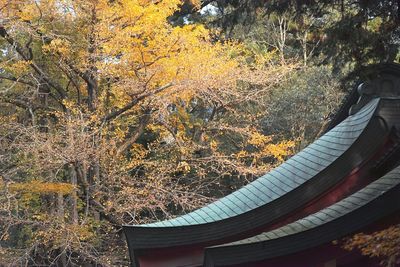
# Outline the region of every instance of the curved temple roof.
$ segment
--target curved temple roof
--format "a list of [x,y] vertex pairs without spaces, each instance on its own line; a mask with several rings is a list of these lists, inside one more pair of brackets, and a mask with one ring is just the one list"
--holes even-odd
[[365,69],[365,81],[352,91],[342,105],[323,136],[278,167],[237,191],[204,207],[173,219],[144,225],[125,225],[124,229],[133,266],[198,266],[203,262],[205,266],[248,266],[256,262],[264,264],[308,249],[319,248],[333,240],[373,225],[379,220],[400,209],[400,203],[397,198],[400,192],[400,150],[400,65],[396,64],[372,65]]
[[264,260],[285,255],[294,253],[327,243],[360,230],[364,227],[396,211],[400,210],[400,202],[397,200],[400,193],[400,166],[393,170],[393,171],[350,196],[320,211],[301,219],[274,230],[260,234],[250,238],[218,246],[207,248],[205,254],[204,266],[210,267],[221,266],[229,266],[235,264],[240,264]]
[[355,116],[351,116],[332,130],[324,135],[300,152],[276,168],[252,182],[231,194],[216,201],[204,207],[182,216],[173,219],[140,226],[144,227],[165,227],[204,224],[225,219],[239,215],[268,203],[278,198],[304,183],[327,167],[347,150],[359,136],[369,121],[377,106],[379,100],[376,99],[372,101],[361,111]]
[[132,255],[134,249],[158,248],[197,244],[221,239],[255,229],[278,219],[294,210],[298,209],[336,185],[365,161],[372,156],[383,143],[389,132],[388,126],[383,120],[379,119],[379,112],[383,112],[378,106],[388,106],[382,99],[374,98],[359,111],[346,119],[306,148],[273,170],[237,191],[202,208],[174,219],[145,225],[134,226],[130,225],[123,226]]

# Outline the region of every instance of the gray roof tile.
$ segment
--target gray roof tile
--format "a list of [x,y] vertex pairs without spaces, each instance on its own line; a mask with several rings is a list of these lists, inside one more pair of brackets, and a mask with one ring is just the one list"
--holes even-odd
[[270,240],[289,235],[295,234],[301,232],[320,226],[331,221],[339,218],[365,205],[378,197],[383,193],[400,184],[400,167],[398,167],[386,175],[350,196],[324,209],[306,217],[271,231],[262,233],[258,235],[245,239],[225,244],[218,246],[227,246],[241,244],[246,244]]
[[[227,196],[220,199],[215,202],[186,215],[162,222],[142,225],[144,227],[175,226],[202,224],[225,219],[231,217],[247,212],[253,209],[264,205],[294,189],[317,174],[328,166],[347,150],[359,136],[373,115],[379,101],[380,100],[376,99],[367,104],[361,111],[354,115],[349,117],[330,131],[303,150],[270,172],[260,177],[255,181]],[[352,204],[343,202],[342,205],[350,209],[354,208]]]

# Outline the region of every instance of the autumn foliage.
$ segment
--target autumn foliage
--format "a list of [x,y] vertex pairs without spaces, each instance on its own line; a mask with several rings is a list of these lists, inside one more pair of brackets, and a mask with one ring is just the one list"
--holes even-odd
[[37,264],[66,266],[88,264],[111,266],[127,263],[127,254],[121,232],[121,225],[166,218],[195,208],[233,190],[263,173],[292,153],[295,142],[262,133],[259,126],[260,120],[266,115],[263,98],[270,88],[283,80],[296,64],[272,65],[245,62],[246,48],[235,42],[213,40],[214,33],[197,24],[175,25],[168,20],[180,7],[181,0],[148,1],[144,0],[45,0],[37,1],[0,0],[0,191],[0,262],[21,265]]
[[343,247],[348,250],[359,250],[363,255],[371,257],[376,258],[380,261],[382,266],[389,267],[393,267],[397,265],[400,254],[400,225],[394,225],[382,230],[371,233],[357,233],[352,237],[345,240]]

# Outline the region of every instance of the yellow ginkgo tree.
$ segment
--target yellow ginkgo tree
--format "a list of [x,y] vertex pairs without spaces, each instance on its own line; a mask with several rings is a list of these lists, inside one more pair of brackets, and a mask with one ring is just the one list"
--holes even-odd
[[264,116],[262,98],[266,86],[278,83],[292,69],[291,65],[269,67],[265,66],[246,66],[240,58],[245,54],[239,44],[226,41],[222,43],[214,40],[212,33],[200,24],[174,25],[170,20],[183,3],[178,0],[0,0],[0,262],[28,265],[50,265],[67,266],[89,264],[97,264],[113,266],[127,263],[127,254],[120,237],[122,224],[160,219],[197,207],[253,178],[290,154],[293,142],[283,142],[273,146],[274,137],[265,136],[257,130],[259,119]]

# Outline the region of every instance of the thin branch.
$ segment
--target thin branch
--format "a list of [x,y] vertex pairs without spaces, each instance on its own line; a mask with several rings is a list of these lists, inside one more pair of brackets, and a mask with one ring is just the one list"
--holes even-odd
[[22,80],[21,81],[21,77],[17,78],[16,77],[12,77],[2,76],[0,74],[0,79],[8,80],[21,83],[27,85],[29,85],[33,87],[37,86],[37,85],[31,82]]
[[17,52],[25,61],[29,62],[29,64],[39,75],[42,80],[51,87],[55,89],[58,93],[63,100],[66,96],[66,94],[62,87],[54,83],[42,69],[30,59],[29,55],[26,55],[23,50],[20,44],[15,41],[7,32],[3,25],[0,25],[0,36],[4,38],[8,43],[14,47]]
[[29,104],[23,101],[15,99],[3,98],[0,101],[1,101],[5,103],[12,104],[18,107],[25,109],[27,109],[27,110],[32,108]]
[[104,121],[109,121],[117,117],[123,113],[130,109],[140,102],[142,100],[152,95],[154,95],[161,92],[170,87],[173,86],[173,83],[169,83],[165,85],[161,87],[160,87],[153,91],[145,94],[143,94],[137,97],[129,103],[123,107],[109,114],[102,119]]
[[127,138],[123,144],[121,144],[117,151],[118,155],[119,154],[123,152],[133,144],[134,144],[143,132],[146,126],[150,120],[151,116],[151,110],[146,110],[144,114],[141,118],[139,122],[139,124],[135,131],[130,138]]

